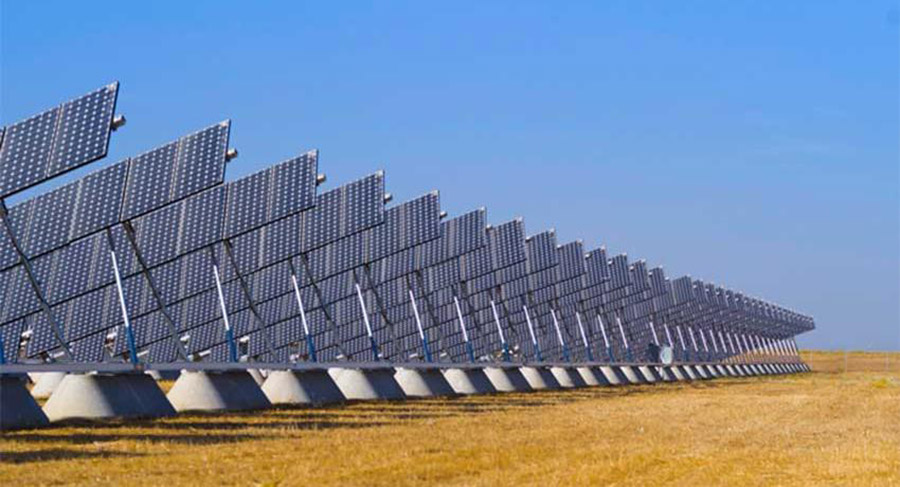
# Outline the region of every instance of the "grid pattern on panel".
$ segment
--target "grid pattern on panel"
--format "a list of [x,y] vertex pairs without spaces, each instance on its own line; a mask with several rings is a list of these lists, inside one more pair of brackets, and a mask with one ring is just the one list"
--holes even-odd
[[317,160],[317,151],[311,151],[307,153],[241,179],[227,185],[228,197],[225,230],[226,237],[231,237],[258,227],[270,222],[312,207],[315,203]]
[[119,84],[114,83],[8,127],[4,131],[3,143],[0,147],[0,196],[4,197],[40,183],[48,179],[106,156]]
[[224,176],[224,170],[230,125],[230,121],[225,121],[138,156],[132,159],[125,194],[125,200],[121,219],[128,220],[215,185],[221,183]]
[[610,285],[609,285],[610,289],[618,289],[623,288],[631,284],[629,266],[627,255],[623,254],[619,254],[612,258],[609,264]]
[[529,273],[534,273],[557,265],[558,263],[556,252],[556,238],[553,231],[547,231],[529,237],[526,241],[526,251]]

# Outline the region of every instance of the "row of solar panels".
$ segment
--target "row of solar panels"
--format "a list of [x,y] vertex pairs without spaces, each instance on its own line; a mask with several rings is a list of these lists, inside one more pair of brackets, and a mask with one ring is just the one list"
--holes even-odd
[[[4,210],[4,234],[0,242],[0,335],[6,360],[43,358],[93,362],[139,358],[155,362],[182,360],[377,360],[653,360],[652,347],[668,344],[688,355],[691,350],[723,357],[758,349],[764,341],[786,339],[814,327],[811,317],[686,277],[668,281],[661,268],[648,269],[644,261],[630,262],[625,254],[608,258],[603,248],[586,251],[580,241],[558,245],[553,230],[526,237],[522,219],[489,226],[484,208],[444,220],[436,191],[388,208],[381,171],[318,195],[318,154],[314,150],[234,182],[224,183],[230,123],[222,122]],[[0,147],[0,184],[6,196],[106,155],[117,88],[116,84],[4,129]]]

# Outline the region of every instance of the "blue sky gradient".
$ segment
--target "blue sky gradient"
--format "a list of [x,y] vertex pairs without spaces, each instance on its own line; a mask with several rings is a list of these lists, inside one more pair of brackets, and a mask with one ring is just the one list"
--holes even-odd
[[117,79],[122,82],[118,112],[128,116],[128,125],[113,136],[110,157],[90,169],[120,160],[225,118],[233,119],[232,144],[242,155],[228,167],[230,180],[316,147],[331,187],[381,168],[386,170],[388,188],[400,201],[440,188],[443,208],[454,214],[484,205],[494,223],[522,215],[530,233],[554,226],[562,241],[576,238],[664,266],[671,277],[686,273],[745,291],[813,315],[819,328],[800,339],[802,347],[900,349],[900,15],[896,1],[830,2],[450,2],[440,5],[429,2],[60,2],[0,1],[0,115],[5,125]]

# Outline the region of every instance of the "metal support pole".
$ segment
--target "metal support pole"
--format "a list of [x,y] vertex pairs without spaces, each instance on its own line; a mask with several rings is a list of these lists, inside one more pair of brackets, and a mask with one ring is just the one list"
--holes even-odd
[[412,290],[408,288],[408,293],[412,307],[416,323],[421,340],[425,357],[427,362],[431,362],[433,361],[426,336],[421,321],[420,316],[414,294]]
[[650,319],[649,322],[649,326],[651,330],[654,342],[654,344],[659,348],[660,344],[657,333],[656,334],[655,326],[652,319]]
[[132,328],[126,303],[120,275],[118,264],[115,251],[111,249],[110,256],[113,269],[117,293],[124,325],[127,344],[129,352],[129,356],[130,362],[134,365],[138,364],[137,352],[134,335]]
[[622,339],[626,354],[626,358],[628,362],[634,362],[633,356],[628,344],[627,338],[624,329],[619,313],[615,313],[615,317]]
[[616,361],[613,353],[611,345],[608,338],[602,318],[599,313],[596,316],[599,325],[606,350],[609,362],[613,363]]
[[456,295],[453,296],[454,303],[458,318],[466,349],[470,362],[475,363],[475,357],[474,350],[470,342],[459,302]]
[[594,359],[591,348],[589,344],[587,336],[582,322],[580,313],[577,310],[575,313],[576,320],[586,353],[587,360],[593,363]]
[[566,362],[571,362],[569,350],[563,338],[558,320],[555,311],[551,307],[551,316],[559,343],[562,348],[563,353],[563,357]]
[[504,361],[509,362],[511,361],[509,347],[504,335],[499,317],[494,300],[492,299],[490,300],[491,308],[492,312],[502,346],[503,349]]
[[716,342],[715,335],[712,330],[711,328],[710,330],[708,330],[715,354],[715,360],[718,361],[720,353],[719,352],[718,346]]
[[234,335],[231,326],[225,301],[218,269],[218,265],[214,264],[213,267],[214,278],[219,302],[225,329],[226,339],[229,346],[229,354],[232,362],[238,362],[238,353]]
[[[182,360],[188,361],[188,355],[184,343],[180,340],[178,328],[172,318],[164,299],[160,294],[155,281],[137,244],[135,233],[130,221],[123,222],[124,233],[131,249],[141,269],[141,273],[150,290],[158,309],[162,314],[169,329],[171,337],[177,353]],[[111,249],[115,250],[115,242],[112,236],[111,230],[107,229],[107,238]]]
[[543,362],[540,345],[537,340],[533,325],[528,310],[527,305],[523,305],[523,309],[525,314],[527,324],[530,335],[535,351],[536,358],[539,362]]
[[731,335],[726,333],[726,334],[728,338],[728,343],[730,346],[732,354],[732,358],[731,356],[732,361],[736,361],[738,353],[735,348]]
[[46,315],[52,331],[63,352],[67,359],[72,360],[73,358],[69,345],[64,338],[63,330],[54,312],[44,297],[44,293],[39,282],[37,280],[31,266],[31,262],[20,247],[14,231],[8,217],[8,211],[4,200],[0,197],[0,218],[3,222],[4,229],[8,237],[8,240],[16,253],[20,263],[25,271],[27,280],[38,300],[43,313]]
[[699,329],[698,334],[700,335],[704,349],[705,356],[707,361],[712,361],[712,358],[710,350],[708,346],[708,343],[702,329]]
[[690,354],[685,342],[683,335],[682,330],[680,325],[676,325],[676,329],[681,345],[683,356],[683,360],[686,362],[690,362]]
[[376,361],[380,360],[378,347],[372,331],[367,311],[360,287],[358,283],[354,283],[360,307],[362,311],[365,328],[370,341],[370,345],[374,360]]
[[241,272],[233,252],[232,246],[229,240],[225,240],[223,246],[227,257],[234,271],[243,295],[247,301],[250,311],[257,325],[257,328],[264,341],[271,360],[277,360],[273,342],[268,333],[268,324],[264,322],[254,300],[244,277]]
[[690,326],[688,326],[689,336],[690,336],[693,348],[694,351],[697,356],[698,361],[700,357],[700,353],[699,349],[693,330]]
[[317,355],[315,345],[310,331],[302,298],[296,275],[292,271],[291,279],[300,314],[302,326],[304,331],[307,347],[311,361],[317,362]]

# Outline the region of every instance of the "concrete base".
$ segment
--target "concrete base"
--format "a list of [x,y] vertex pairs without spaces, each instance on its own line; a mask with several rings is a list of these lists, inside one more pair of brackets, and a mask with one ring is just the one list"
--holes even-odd
[[690,365],[685,368],[689,367],[697,378],[697,379],[702,380],[706,380],[711,379],[705,367],[701,365]]
[[250,374],[243,370],[233,370],[231,371],[183,371],[167,395],[169,400],[177,411],[226,411],[263,409],[271,407],[271,403]]
[[346,399],[326,369],[319,370],[291,371],[279,370],[271,371],[262,386],[262,391],[272,405],[309,405],[314,406],[343,403]]
[[646,383],[654,383],[661,380],[652,368],[647,366],[638,366],[637,370],[640,375]]
[[587,386],[604,386],[609,385],[605,377],[598,369],[589,367],[582,366],[575,368],[575,372],[577,373]]
[[171,416],[175,414],[175,410],[152,378],[144,373],[126,373],[122,374],[67,374],[44,406],[44,411],[50,421],[60,421],[70,419],[137,418],[151,418]]
[[616,386],[627,384],[629,382],[619,368],[614,366],[600,366],[596,369],[604,378],[609,385]]
[[705,365],[701,366],[703,367],[709,378],[716,378],[720,377],[720,374],[716,368],[712,365]]
[[587,385],[581,377],[573,367],[551,367],[550,371],[562,388],[577,388],[584,387]]
[[173,381],[177,380],[180,374],[180,371],[169,371],[149,370],[145,372],[157,381]]
[[50,422],[26,387],[27,376],[0,375],[0,431],[4,431],[45,426]]
[[407,397],[394,377],[394,368],[364,369],[340,368],[330,368],[328,372],[343,394],[349,400],[402,400]]
[[703,378],[708,380],[713,379],[717,377],[713,368],[709,366],[705,365],[698,365],[695,369],[703,374]]
[[678,367],[682,373],[686,380],[696,381],[700,378],[696,375],[693,367],[689,365],[682,365]]
[[257,384],[257,385],[262,386],[266,379],[266,375],[261,370],[257,369],[247,369],[247,371],[251,376]]
[[418,369],[397,368],[394,377],[407,397],[426,397],[449,396],[455,395],[455,391],[439,369],[434,368],[428,369]]
[[722,365],[718,364],[717,364],[713,366],[716,370],[718,372],[718,376],[721,377],[728,377],[729,375],[727,371]]
[[643,374],[637,371],[635,367],[629,366],[618,366],[617,368],[619,371],[625,378],[628,384],[636,385],[639,384],[646,384],[647,380],[645,379]]
[[31,390],[31,395],[37,399],[45,399],[49,398],[67,374],[64,372],[45,372],[38,374]]
[[482,368],[449,368],[443,370],[444,376],[456,393],[465,395],[480,394],[489,394],[498,392]]
[[666,382],[673,382],[676,380],[669,367],[651,367],[651,370],[659,377],[661,381]]
[[533,390],[519,368],[513,367],[486,367],[484,371],[491,383],[498,392],[531,392]]
[[552,373],[547,367],[535,366],[525,366],[520,368],[520,371],[527,381],[530,387],[534,390],[553,390],[561,388],[561,386]]
[[687,380],[680,367],[676,366],[671,366],[666,368],[672,378],[676,381],[683,381]]
[[731,377],[738,377],[742,376],[738,372],[734,367],[734,366],[729,364],[722,367],[724,367],[727,374]]

